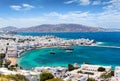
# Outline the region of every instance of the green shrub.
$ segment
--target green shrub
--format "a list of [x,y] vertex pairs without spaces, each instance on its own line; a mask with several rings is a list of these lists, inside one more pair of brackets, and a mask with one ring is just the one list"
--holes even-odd
[[84,74],[88,74],[93,75],[95,74],[91,72],[84,72]]
[[44,72],[40,74],[40,81],[45,81],[51,79],[55,78],[54,77],[51,73],[45,72]]
[[111,71],[111,76],[114,76],[114,70]]
[[74,70],[74,66],[70,64],[68,64],[68,71],[70,71]]
[[68,81],[72,81],[71,78],[70,80],[66,80]]
[[105,68],[103,67],[99,67],[98,70],[100,72],[104,72],[105,70]]
[[11,62],[9,60],[5,60],[5,63],[4,65],[7,69],[8,67],[9,66]]
[[83,62],[83,64],[91,64],[88,62]]
[[0,54],[0,59],[1,59],[5,58],[5,54],[3,53]]
[[88,78],[87,81],[96,81],[96,80],[92,78]]
[[0,77],[0,81],[29,81],[25,76],[17,74],[18,75],[2,75],[1,73]]
[[104,73],[99,77],[102,78],[106,79],[111,77],[111,73]]
[[83,73],[81,70],[76,73]]
[[59,78],[52,78],[54,79],[46,80],[47,81],[65,81]]
[[0,67],[2,67],[3,61],[4,60],[0,60]]

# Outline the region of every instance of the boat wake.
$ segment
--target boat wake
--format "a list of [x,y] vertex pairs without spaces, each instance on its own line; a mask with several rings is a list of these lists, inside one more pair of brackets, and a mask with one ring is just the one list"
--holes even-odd
[[107,48],[120,48],[120,46],[93,46],[96,47]]

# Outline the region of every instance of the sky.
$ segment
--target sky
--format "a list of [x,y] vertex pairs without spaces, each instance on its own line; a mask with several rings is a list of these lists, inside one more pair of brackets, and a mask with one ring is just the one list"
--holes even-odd
[[29,27],[44,24],[52,24],[69,23],[80,24],[89,26],[107,28],[120,28],[120,0],[0,0],[0,27],[13,26],[21,28],[22,27]]

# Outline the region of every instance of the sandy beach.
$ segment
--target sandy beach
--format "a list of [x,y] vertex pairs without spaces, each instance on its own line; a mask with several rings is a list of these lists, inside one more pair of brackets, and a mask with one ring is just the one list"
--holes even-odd
[[11,64],[9,65],[15,65],[17,61],[17,58],[9,58],[7,59],[11,61]]

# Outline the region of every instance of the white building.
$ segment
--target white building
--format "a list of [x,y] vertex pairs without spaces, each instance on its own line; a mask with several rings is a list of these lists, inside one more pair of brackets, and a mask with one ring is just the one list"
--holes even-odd
[[116,66],[115,68],[114,77],[120,78],[120,66]]
[[0,74],[9,75],[13,75],[17,74],[17,72],[8,70],[7,68],[0,68]]
[[81,68],[82,70],[93,71],[98,71],[98,68],[101,67],[105,68],[106,73],[107,72],[111,71],[112,67],[110,66],[105,66],[95,65],[83,64],[82,63]]
[[31,71],[23,70],[18,70],[17,72],[22,75],[24,75],[27,79],[28,77],[29,81],[39,81],[40,77],[39,78],[40,73],[38,72]]
[[88,77],[89,76],[83,76],[79,77],[80,78],[76,81],[87,81]]
[[13,46],[9,47],[8,48],[7,53],[7,57],[17,57],[18,56],[17,49]]

